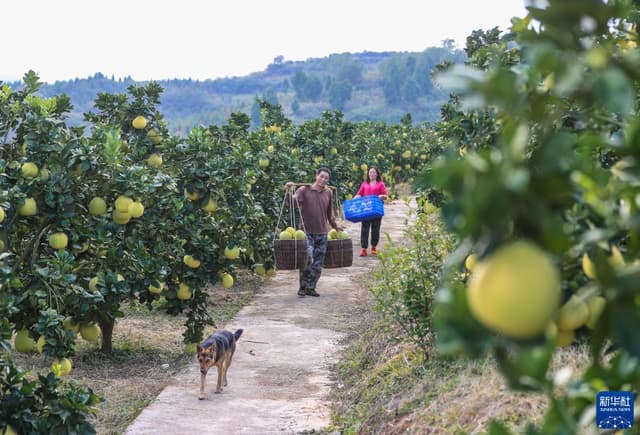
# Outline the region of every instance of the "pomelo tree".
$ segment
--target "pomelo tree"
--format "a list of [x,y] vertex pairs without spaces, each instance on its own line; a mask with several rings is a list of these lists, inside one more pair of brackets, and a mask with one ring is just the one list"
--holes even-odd
[[[470,65],[451,69],[438,80],[456,91],[437,130],[447,151],[422,177],[422,187],[436,186],[444,196],[442,211],[445,222],[460,242],[450,261],[459,266],[471,252],[478,258],[469,279],[453,267],[448,284],[442,288],[435,313],[440,343],[446,352],[479,355],[491,350],[510,385],[517,389],[547,393],[550,404],[543,424],[528,433],[580,433],[594,425],[596,393],[605,390],[638,390],[640,348],[632,333],[640,324],[640,305],[637,291],[638,267],[637,179],[638,86],[640,58],[636,47],[638,8],[629,1],[564,2],[551,0],[545,8],[528,7],[529,16],[513,20],[512,33],[499,37],[495,32],[475,33],[468,41]],[[592,363],[569,387],[548,371],[557,347],[570,345],[576,339],[589,343]],[[524,334],[533,324],[520,325],[502,310],[505,300],[491,292],[500,286],[512,301],[519,300],[555,312],[546,328],[535,327],[536,333]],[[531,246],[522,260],[500,258],[508,267],[493,266],[503,249],[516,239]],[[560,274],[561,301],[555,301],[556,282],[549,274]],[[506,433],[505,427],[495,422],[491,433]],[[520,267],[534,269],[518,275],[513,273]],[[553,262],[553,268],[534,266]],[[587,303],[587,310],[575,301]]]

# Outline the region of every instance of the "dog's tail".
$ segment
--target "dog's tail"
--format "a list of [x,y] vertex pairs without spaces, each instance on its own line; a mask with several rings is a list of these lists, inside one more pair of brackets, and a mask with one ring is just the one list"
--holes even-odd
[[242,334],[243,333],[243,329],[237,329],[233,334],[236,340],[238,340]]

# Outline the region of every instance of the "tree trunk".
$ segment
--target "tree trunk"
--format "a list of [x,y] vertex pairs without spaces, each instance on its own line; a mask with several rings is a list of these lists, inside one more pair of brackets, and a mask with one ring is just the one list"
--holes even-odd
[[113,331],[115,323],[115,319],[102,319],[98,321],[102,334],[102,340],[101,351],[104,353],[112,353],[113,349],[112,344]]

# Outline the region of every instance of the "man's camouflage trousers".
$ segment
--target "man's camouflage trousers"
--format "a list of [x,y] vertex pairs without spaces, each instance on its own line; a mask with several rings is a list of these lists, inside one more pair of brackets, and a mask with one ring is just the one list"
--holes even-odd
[[315,289],[321,274],[325,257],[327,250],[327,245],[328,241],[327,234],[307,234],[308,245],[307,247],[308,253],[307,260],[307,264],[305,268],[300,270],[299,276],[300,288],[305,289]]

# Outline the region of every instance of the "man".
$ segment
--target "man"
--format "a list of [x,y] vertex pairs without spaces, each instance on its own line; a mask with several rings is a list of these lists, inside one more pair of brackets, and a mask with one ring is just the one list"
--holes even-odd
[[[328,224],[338,231],[342,231],[344,228],[336,224],[332,211],[332,192],[328,185],[330,177],[330,172],[328,168],[322,167],[317,170],[315,182],[310,186],[302,186],[294,193],[294,198],[301,211],[303,229],[306,234],[308,242],[308,259],[305,268],[300,270],[299,277],[299,289],[297,293],[299,297],[310,296],[319,296],[316,290],[316,286],[321,274],[327,247]],[[289,194],[293,186],[293,183],[287,182],[286,187]]]

